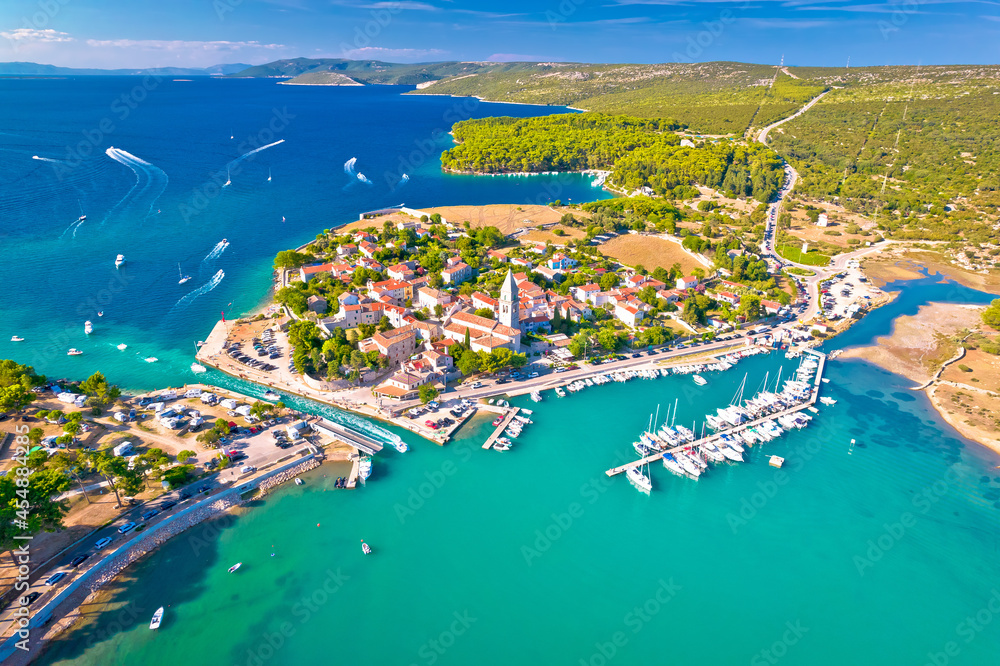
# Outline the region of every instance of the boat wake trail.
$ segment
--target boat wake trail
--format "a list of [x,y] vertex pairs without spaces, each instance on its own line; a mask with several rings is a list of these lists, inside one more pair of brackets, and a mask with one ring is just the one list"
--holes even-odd
[[60,238],[66,237],[66,234],[72,231],[72,235],[75,239],[77,232],[78,228],[85,222],[85,219],[77,219],[68,226],[60,236]]
[[370,186],[374,184],[362,173],[358,173],[357,175],[357,179],[361,182],[365,184]]
[[197,298],[215,289],[221,282],[225,276],[224,270],[219,269],[207,283],[190,292],[176,302],[174,308],[187,306]]
[[272,147],[283,143],[286,139],[279,139],[279,140],[252,150],[238,157],[226,165],[231,168],[243,160],[255,154]]
[[61,161],[59,160],[49,158],[41,157],[37,155],[33,155],[31,159],[38,160],[48,162],[57,163],[61,163]]
[[225,251],[229,244],[228,240],[222,240],[214,246],[202,261],[202,263],[208,262],[218,258]]
[[136,205],[143,206],[148,203],[146,217],[153,213],[153,206],[166,187],[168,180],[167,174],[154,165],[123,150],[110,147],[104,152],[112,159],[126,166],[133,171],[136,176],[136,182],[130,190],[111,210],[105,218],[104,223],[113,216],[122,214],[127,210]]
[[344,163],[344,170],[346,174],[352,177],[356,176],[355,166],[357,159],[356,157],[353,157]]

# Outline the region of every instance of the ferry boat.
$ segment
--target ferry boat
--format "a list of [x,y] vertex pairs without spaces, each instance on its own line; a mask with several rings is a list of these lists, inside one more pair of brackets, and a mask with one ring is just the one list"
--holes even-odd
[[190,367],[192,371],[197,374],[203,373],[207,371],[206,367],[200,364],[196,363],[192,363]]
[[84,328],[84,333],[90,335],[93,331],[93,326],[91,321],[87,320],[85,323]]
[[243,562],[239,562],[229,568],[228,571],[229,573],[233,573],[238,570],[241,566]]
[[703,386],[708,383],[700,374],[694,374],[692,380],[698,385]]
[[626,471],[626,475],[630,483],[641,492],[648,494],[651,492],[652,486],[650,477],[638,466],[627,469]]
[[24,340],[24,338],[16,335],[14,335],[10,338],[12,342],[19,342]]
[[68,350],[67,355],[75,356],[76,355],[81,355],[84,353],[78,349],[72,348]]
[[118,345],[117,344],[117,349],[123,351],[126,349],[127,349],[128,345],[126,343],[122,343]]
[[370,476],[372,472],[372,463],[370,458],[362,458],[359,464],[359,475],[362,482],[366,481]]
[[370,547],[362,540],[361,542],[362,546],[362,552],[366,555],[371,554],[372,551]]
[[121,265],[125,263],[125,258],[123,254],[118,254],[115,261],[115,267],[119,269]]
[[159,607],[155,612],[152,618],[149,626],[151,630],[158,629],[162,621],[163,616],[164,612],[164,607]]

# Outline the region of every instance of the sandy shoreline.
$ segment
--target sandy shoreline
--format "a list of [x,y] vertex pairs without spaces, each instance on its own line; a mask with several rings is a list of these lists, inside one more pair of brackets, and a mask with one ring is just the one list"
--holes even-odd
[[843,352],[842,358],[860,358],[914,381],[918,385],[912,389],[924,391],[935,409],[943,419],[965,437],[1000,454],[1000,441],[997,437],[997,427],[993,414],[1000,414],[1000,358],[975,350],[967,350],[962,343],[961,332],[980,330],[983,306],[947,303],[932,303],[921,307],[916,315],[897,317],[890,335],[878,338],[874,345],[849,349]]

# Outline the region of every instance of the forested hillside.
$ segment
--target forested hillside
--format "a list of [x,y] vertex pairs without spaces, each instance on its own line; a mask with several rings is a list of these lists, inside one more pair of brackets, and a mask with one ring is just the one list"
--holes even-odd
[[728,140],[701,142],[695,147],[682,147],[680,138],[674,131],[681,127],[673,121],[589,114],[562,114],[532,118],[489,118],[465,121],[455,125],[453,131],[457,145],[442,155],[442,167],[453,170],[493,173],[606,169],[612,171],[610,185],[629,192],[648,186],[656,194],[673,198],[691,196],[692,185],[702,185],[722,190],[734,196],[755,198],[766,202],[775,195],[783,177],[782,161],[772,150],[760,145],[743,145]]

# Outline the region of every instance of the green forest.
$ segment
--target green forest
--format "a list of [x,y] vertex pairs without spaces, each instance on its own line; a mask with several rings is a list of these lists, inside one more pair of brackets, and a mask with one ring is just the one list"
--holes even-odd
[[458,145],[442,154],[442,165],[446,169],[487,173],[558,171],[574,171],[586,169],[607,169],[612,171],[611,182],[616,188],[628,190],[650,187],[655,194],[672,198],[691,196],[690,187],[697,184],[721,190],[734,197],[751,197],[763,202],[769,201],[776,193],[783,179],[782,159],[769,148],[757,144],[745,145],[729,140],[700,142],[695,146],[680,146],[681,138],[673,132],[681,127],[673,121],[589,113],[585,114],[561,114],[532,118],[487,118],[460,122],[452,129]]

